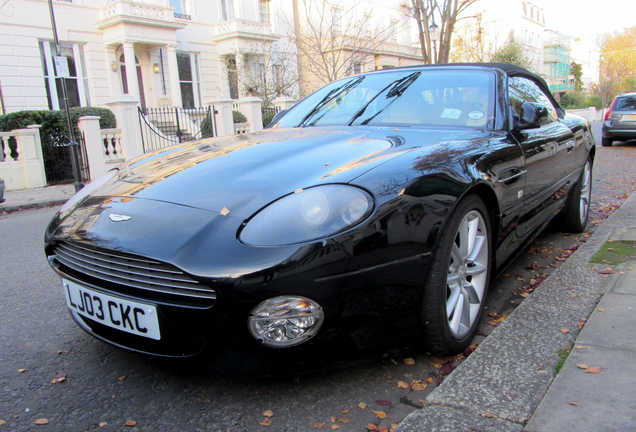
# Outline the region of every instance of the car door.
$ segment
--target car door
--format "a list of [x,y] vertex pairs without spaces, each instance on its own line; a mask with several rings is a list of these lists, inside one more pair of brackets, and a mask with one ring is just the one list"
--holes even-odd
[[516,229],[517,235],[522,238],[532,232],[552,217],[566,196],[567,188],[567,178],[574,168],[575,158],[575,138],[571,130],[561,122],[556,108],[537,83],[526,77],[510,77],[509,82],[509,98],[512,109],[516,115],[521,116],[520,108],[524,102],[538,103],[545,106],[548,111],[548,119],[540,126],[513,132],[513,136],[517,139],[523,151],[525,162],[525,183],[523,191],[524,203],[522,214]]

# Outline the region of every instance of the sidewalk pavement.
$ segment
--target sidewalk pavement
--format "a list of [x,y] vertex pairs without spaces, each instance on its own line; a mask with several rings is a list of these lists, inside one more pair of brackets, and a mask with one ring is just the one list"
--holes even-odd
[[66,184],[62,185],[58,185],[27,189],[4,191],[5,202],[0,203],[0,215],[4,212],[12,212],[26,209],[46,207],[56,205],[61,205],[75,194],[75,189],[74,184]]
[[[607,240],[621,240],[636,241],[636,193],[598,228],[586,242],[554,272],[502,323],[484,340],[476,351],[467,359],[430,394],[425,407],[412,413],[399,424],[398,431],[480,432],[501,431],[551,432],[566,431],[588,432],[636,430],[636,280],[636,261],[613,266],[614,273],[608,272],[608,265],[590,264],[589,260]],[[62,204],[74,194],[74,185],[60,185],[41,188],[5,192],[6,202],[0,205],[0,213]],[[555,380],[554,371],[560,358],[559,352],[571,347],[571,352]],[[582,365],[600,369],[600,373],[586,373]]]
[[[426,407],[410,414],[396,429],[401,432],[412,431],[485,431],[567,432],[636,431],[636,260],[615,266],[588,263],[605,241],[626,240],[636,242],[636,194],[634,194],[594,232],[592,236],[556,270],[502,323],[489,335],[479,347],[428,396]],[[559,353],[570,348],[571,352],[555,379],[555,368],[560,359]]]

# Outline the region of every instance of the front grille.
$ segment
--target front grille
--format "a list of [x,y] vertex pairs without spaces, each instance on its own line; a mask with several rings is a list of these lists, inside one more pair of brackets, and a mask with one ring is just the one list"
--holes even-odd
[[53,250],[54,259],[64,268],[69,269],[73,275],[88,275],[87,283],[95,280],[107,282],[109,288],[115,291],[122,290],[112,289],[112,285],[135,288],[152,295],[169,295],[168,300],[181,298],[185,301],[197,299],[204,299],[213,303],[217,296],[213,289],[201,284],[174,266],[150,259],[123,253],[117,251],[72,243],[63,242],[56,245]]

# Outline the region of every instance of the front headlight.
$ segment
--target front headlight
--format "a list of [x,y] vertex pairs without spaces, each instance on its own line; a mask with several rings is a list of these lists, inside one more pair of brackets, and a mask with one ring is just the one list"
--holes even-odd
[[344,185],[325,185],[297,191],[278,200],[263,209],[249,220],[242,230],[239,235],[240,240],[246,244],[262,246],[273,246],[300,243],[327,237],[338,233],[359,223],[369,216],[373,209],[374,204],[371,196],[363,190],[356,187]]

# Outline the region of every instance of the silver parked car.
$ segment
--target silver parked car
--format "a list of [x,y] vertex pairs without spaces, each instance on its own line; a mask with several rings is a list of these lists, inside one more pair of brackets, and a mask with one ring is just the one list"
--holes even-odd
[[602,146],[611,146],[613,142],[617,140],[624,141],[636,139],[636,92],[632,93],[626,93],[624,92],[615,98],[612,103],[609,110],[606,114],[602,128]]

